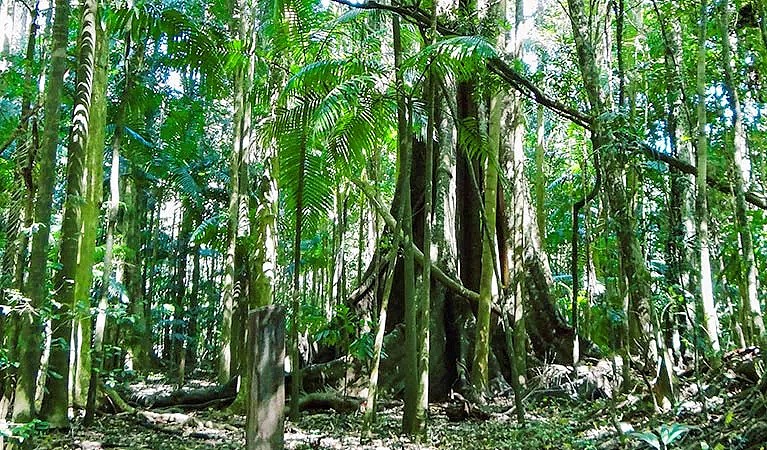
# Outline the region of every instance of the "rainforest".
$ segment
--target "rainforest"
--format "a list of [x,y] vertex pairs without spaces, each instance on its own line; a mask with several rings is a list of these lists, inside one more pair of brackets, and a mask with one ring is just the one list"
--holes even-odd
[[754,449],[767,448],[767,335],[764,318],[767,291],[767,2],[756,0],[0,0],[0,449],[21,449]]

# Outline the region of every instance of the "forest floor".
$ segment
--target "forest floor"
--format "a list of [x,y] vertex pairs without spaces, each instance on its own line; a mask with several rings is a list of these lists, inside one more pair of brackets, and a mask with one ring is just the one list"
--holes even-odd
[[[666,413],[656,413],[650,395],[640,393],[644,388],[639,380],[635,393],[588,401],[568,394],[568,389],[552,388],[552,370],[547,371],[550,383],[532,390],[526,401],[526,426],[517,424],[512,398],[499,396],[479,410],[475,409],[456,421],[456,408],[462,409],[462,403],[432,404],[430,408],[429,435],[425,443],[418,445],[399,435],[402,413],[401,401],[389,401],[379,415],[379,421],[369,437],[362,434],[362,413],[341,414],[330,411],[303,412],[297,423],[286,422],[285,440],[287,449],[364,449],[369,450],[400,449],[637,449],[654,448],[763,450],[767,448],[767,412],[764,387],[742,370],[744,355],[738,355],[739,361],[701,375],[699,384],[690,373],[680,377],[677,406]],[[32,449],[156,449],[160,450],[243,449],[245,417],[216,409],[189,411],[166,408],[158,411],[99,415],[93,428],[84,429],[77,420],[69,434],[49,433],[38,437]],[[752,351],[745,364],[755,363],[756,352]],[[570,379],[571,394],[578,387]],[[154,388],[169,387],[155,382]]]

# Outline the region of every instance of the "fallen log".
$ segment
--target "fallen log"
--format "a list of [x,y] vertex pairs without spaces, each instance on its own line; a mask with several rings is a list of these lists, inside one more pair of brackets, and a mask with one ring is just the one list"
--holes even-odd
[[178,407],[182,406],[189,409],[201,408],[217,402],[224,402],[227,400],[234,400],[236,395],[237,383],[237,376],[228,382],[222,385],[216,385],[209,387],[194,389],[181,389],[168,392],[161,392],[147,395],[140,392],[130,393],[127,402],[132,405],[147,408],[161,408],[174,406]]
[[134,414],[136,411],[136,409],[128,404],[119,394],[116,390],[101,383],[100,386],[107,399],[110,401],[114,410],[119,413],[125,413]]
[[349,413],[358,411],[362,405],[363,399],[355,397],[344,397],[332,392],[318,392],[305,395],[300,398],[298,403],[299,411],[311,411],[332,410],[338,413]]
[[491,418],[491,414],[483,409],[479,404],[468,400],[461,395],[456,393],[453,393],[451,400],[445,407],[444,411],[449,421],[456,422],[458,421],[471,420],[485,421]]

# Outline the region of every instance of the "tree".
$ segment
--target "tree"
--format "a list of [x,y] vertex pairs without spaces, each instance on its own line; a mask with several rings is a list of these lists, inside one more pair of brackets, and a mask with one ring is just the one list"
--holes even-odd
[[63,0],[58,0],[54,6],[54,20],[52,34],[50,70],[46,87],[44,114],[43,140],[40,153],[34,214],[34,223],[39,224],[32,240],[25,294],[30,298],[31,312],[27,313],[23,320],[19,336],[19,365],[13,412],[13,420],[19,422],[31,421],[35,415],[34,403],[36,382],[38,373],[41,353],[40,319],[37,315],[46,297],[47,257],[53,191],[55,180],[56,151],[57,147],[62,93],[66,68],[67,33],[69,22],[69,3]]
[[707,162],[708,158],[707,147],[705,91],[706,75],[706,52],[707,2],[703,0],[701,4],[701,11],[698,52],[696,93],[698,98],[697,115],[698,124],[697,129],[697,191],[696,208],[700,266],[701,297],[703,309],[703,321],[712,350],[716,352],[720,351],[719,338],[719,324],[714,302],[711,275],[708,232],[708,205],[706,180],[707,176]]
[[57,294],[52,322],[52,343],[48,369],[51,375],[46,378],[46,390],[41,409],[41,416],[54,428],[67,428],[69,424],[68,412],[69,402],[69,344],[72,328],[72,310],[76,305],[76,288],[75,284],[77,275],[79,236],[82,227],[81,206],[87,183],[83,176],[91,116],[91,111],[98,36],[97,30],[99,13],[97,0],[86,0],[83,4],[82,21],[78,45],[78,61],[75,104],[73,112],[72,125],[67,150],[67,170],[66,195],[59,253],[59,262],[61,267],[54,281],[54,290]]
[[741,281],[739,285],[743,309],[748,312],[745,316],[744,330],[750,341],[756,343],[764,341],[765,329],[757,293],[757,281],[753,242],[749,225],[745,195],[751,175],[746,133],[743,123],[743,114],[739,95],[737,91],[732,56],[734,46],[729,27],[731,12],[731,5],[724,3],[722,13],[720,17],[720,25],[722,44],[722,54],[725,78],[724,82],[730,102],[730,106],[733,116],[733,171],[735,202],[735,216],[738,232],[743,267]]

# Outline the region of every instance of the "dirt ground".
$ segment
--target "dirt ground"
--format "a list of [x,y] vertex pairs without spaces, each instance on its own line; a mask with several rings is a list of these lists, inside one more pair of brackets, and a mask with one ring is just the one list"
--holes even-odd
[[[633,392],[589,400],[582,399],[574,383],[565,376],[553,383],[555,369],[547,369],[548,385],[538,383],[526,397],[526,423],[523,427],[517,421],[512,397],[500,396],[465,417],[456,417],[455,411],[467,406],[459,401],[430,405],[427,438],[420,444],[399,435],[403,405],[397,400],[387,401],[371,434],[362,433],[362,411],[345,414],[328,411],[304,411],[297,423],[286,422],[285,441],[287,449],[363,449],[367,450],[426,449],[470,450],[479,449],[718,449],[764,450],[767,446],[767,398],[763,384],[746,378],[726,364],[720,369],[701,377],[700,383],[690,374],[681,374],[676,405],[667,412],[657,413],[650,395],[642,394],[641,382]],[[166,408],[161,410],[140,409],[135,413],[99,414],[94,426],[85,429],[78,418],[69,433],[44,432],[25,442],[24,448],[45,449],[153,449],[162,450],[223,449],[243,449],[245,417],[214,408],[194,411]],[[134,389],[154,391],[173,388],[159,380],[150,382],[134,383]],[[17,443],[10,447],[6,439],[6,448],[21,448]]]

